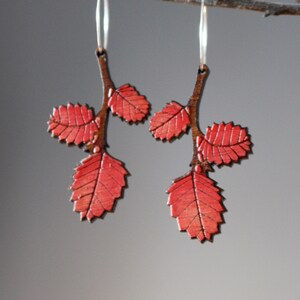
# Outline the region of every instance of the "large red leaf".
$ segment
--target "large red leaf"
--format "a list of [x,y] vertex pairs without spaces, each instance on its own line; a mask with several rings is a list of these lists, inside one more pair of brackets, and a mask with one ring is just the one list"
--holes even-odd
[[154,137],[158,139],[165,140],[165,139],[169,141],[174,137],[178,137],[181,133],[186,132],[187,128],[190,126],[189,107],[184,107],[178,103],[174,101],[170,102],[163,110],[155,114],[152,118],[150,124],[150,130],[154,136]]
[[231,123],[226,124],[222,123],[220,124],[213,124],[213,126],[207,128],[206,135],[203,137],[198,136],[197,140],[198,152],[198,157],[200,161],[206,160],[211,163],[216,163],[217,165],[226,164],[231,164],[232,162],[236,162],[240,159],[246,157],[249,152],[251,152],[251,143],[250,138],[245,128],[241,128],[239,125],[235,126]]
[[134,87],[129,84],[126,84],[115,90],[109,100],[108,104],[111,109],[113,113],[124,119],[128,122],[135,122],[142,121],[149,113],[150,105],[145,96],[139,94],[139,93]]
[[193,171],[191,171],[184,176],[174,181],[168,191],[169,195],[168,205],[171,205],[171,215],[177,219],[178,225],[180,231],[187,231],[191,238],[196,238],[203,242],[206,240],[211,240],[213,235],[219,232],[219,224],[223,223],[222,213],[224,210],[222,203],[222,197],[220,194],[220,189],[216,187],[214,182],[205,175],[199,166]]
[[59,106],[59,108],[53,108],[53,115],[50,116],[50,120],[48,122],[48,131],[51,131],[52,135],[59,138],[60,141],[65,141],[69,144],[74,143],[77,145],[88,142],[93,140],[95,134],[98,130],[99,122],[99,118],[95,118],[94,114],[92,109],[90,109],[85,105],[75,104],[77,105],[69,104],[66,106]]
[[81,213],[81,220],[86,218],[90,221],[95,217],[101,217],[105,211],[112,211],[116,200],[121,197],[122,191],[126,184],[125,177],[128,174],[122,163],[109,155],[105,152],[91,155],[82,161],[80,165],[76,169],[76,171],[73,177],[75,181],[71,187],[73,191],[71,198],[74,202],[74,211]]

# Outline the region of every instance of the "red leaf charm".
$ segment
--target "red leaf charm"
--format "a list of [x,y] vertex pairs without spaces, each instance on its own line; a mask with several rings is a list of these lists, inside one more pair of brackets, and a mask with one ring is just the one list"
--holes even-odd
[[218,165],[225,164],[231,164],[232,162],[236,162],[240,159],[246,157],[249,152],[251,152],[251,142],[249,137],[245,128],[241,128],[239,125],[235,126],[231,123],[226,124],[222,123],[220,124],[215,124],[210,128],[208,126],[205,137],[197,137],[198,157],[200,161],[206,160],[211,163],[214,163]]
[[90,109],[85,105],[75,104],[77,105],[69,104],[66,106],[59,106],[59,108],[53,108],[53,115],[50,116],[50,120],[48,122],[48,131],[51,131],[52,135],[59,138],[60,141],[65,141],[69,144],[74,143],[77,145],[88,142],[93,140],[95,134],[98,130],[99,122],[99,118],[95,118],[94,114],[92,109]]
[[126,84],[115,90],[109,100],[108,104],[111,109],[113,113],[124,119],[128,122],[138,122],[143,120],[149,113],[150,105],[145,96],[140,95],[138,91],[134,87],[129,84]]
[[81,213],[81,220],[86,218],[90,221],[95,217],[101,217],[105,211],[112,211],[116,200],[121,197],[122,191],[126,184],[125,177],[128,173],[121,162],[112,157],[105,152],[91,155],[82,161],[80,165],[76,169],[74,176],[74,182],[72,186],[73,193],[71,199],[74,203],[74,211]]
[[150,124],[150,130],[156,139],[166,140],[170,141],[172,138],[177,137],[182,133],[186,131],[190,125],[189,107],[184,107],[178,103],[174,101],[170,102],[162,111],[155,114],[152,118]]
[[206,240],[211,240],[213,235],[219,232],[219,224],[223,223],[222,213],[224,210],[222,203],[222,197],[220,194],[220,189],[216,187],[214,181],[208,178],[201,170],[200,166],[197,166],[194,171],[189,172],[188,174],[174,181],[174,182],[168,191],[169,195],[168,205],[171,205],[171,215],[177,219],[178,225],[180,231],[187,231],[191,238],[196,238],[202,242]]

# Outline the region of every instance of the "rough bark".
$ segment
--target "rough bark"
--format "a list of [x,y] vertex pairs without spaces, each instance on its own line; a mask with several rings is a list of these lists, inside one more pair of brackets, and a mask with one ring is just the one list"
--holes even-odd
[[[276,3],[268,1],[241,0],[205,0],[205,5],[212,7],[231,8],[233,9],[250,10],[264,13],[264,17],[270,16],[287,15],[291,15],[300,16],[300,4],[290,4]],[[161,0],[166,2],[181,3],[195,5],[200,5],[202,0]]]

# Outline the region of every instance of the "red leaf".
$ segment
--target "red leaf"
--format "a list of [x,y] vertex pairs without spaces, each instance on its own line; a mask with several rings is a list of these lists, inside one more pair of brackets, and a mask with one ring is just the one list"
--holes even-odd
[[65,141],[69,144],[74,143],[79,146],[82,143],[86,143],[93,140],[95,134],[98,130],[99,122],[99,118],[95,118],[94,114],[92,109],[90,109],[85,105],[75,104],[77,105],[69,104],[66,106],[59,106],[59,108],[53,108],[53,115],[50,116],[50,120],[48,122],[48,131],[51,131],[52,135],[59,138],[60,141]]
[[186,131],[190,125],[189,111],[189,107],[184,107],[178,103],[174,101],[170,102],[163,110],[155,114],[152,118],[150,122],[150,130],[156,139],[166,140],[170,141],[172,138],[177,137],[182,133]]
[[95,217],[101,217],[105,211],[112,211],[116,200],[121,197],[122,191],[126,184],[125,177],[128,174],[122,163],[104,152],[91,155],[82,161],[80,165],[76,169],[74,176],[74,182],[72,186],[73,193],[71,197],[71,201],[74,201],[74,211],[81,213],[81,220],[86,218],[90,221]]
[[200,166],[198,166],[195,171],[191,171],[186,175],[174,181],[174,182],[168,191],[169,195],[168,205],[171,205],[171,215],[177,219],[178,225],[180,231],[187,231],[191,238],[196,238],[203,242],[206,240],[211,240],[213,235],[219,232],[219,224],[223,223],[222,213],[224,210],[222,203],[222,197],[220,194],[220,189],[216,187],[214,181],[208,178],[201,170]]
[[140,95],[138,91],[134,87],[128,84],[122,86],[116,90],[114,92],[110,98],[108,104],[111,109],[113,113],[124,119],[128,122],[135,122],[142,121],[149,113],[150,105],[145,96]]
[[213,126],[207,128],[206,135],[203,137],[197,137],[198,155],[199,160],[202,161],[206,160],[211,163],[216,163],[217,165],[226,164],[231,164],[232,162],[236,162],[240,159],[246,157],[249,152],[251,152],[251,143],[250,138],[245,128],[241,128],[239,125],[235,126],[231,123],[226,124],[222,123],[220,124],[213,124]]

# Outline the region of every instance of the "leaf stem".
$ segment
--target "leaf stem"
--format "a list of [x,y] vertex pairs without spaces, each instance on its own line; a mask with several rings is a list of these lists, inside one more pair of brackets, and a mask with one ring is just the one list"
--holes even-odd
[[107,54],[106,50],[101,48],[96,48],[96,55],[98,59],[99,67],[102,81],[103,89],[103,103],[101,109],[97,115],[100,119],[100,123],[96,141],[92,145],[89,149],[92,152],[94,152],[94,149],[97,145],[100,149],[100,152],[104,150],[106,146],[106,136],[108,116],[108,108],[109,110],[108,102],[111,95],[115,90],[115,87],[110,75],[108,64]]
[[202,70],[199,68],[196,82],[193,94],[189,101],[188,105],[190,108],[190,121],[192,133],[193,145],[193,155],[192,166],[194,166],[198,163],[199,163],[197,156],[197,149],[196,140],[198,136],[203,137],[204,135],[201,130],[199,124],[199,108],[206,80],[208,78],[209,74],[209,68],[205,65],[204,65]]

